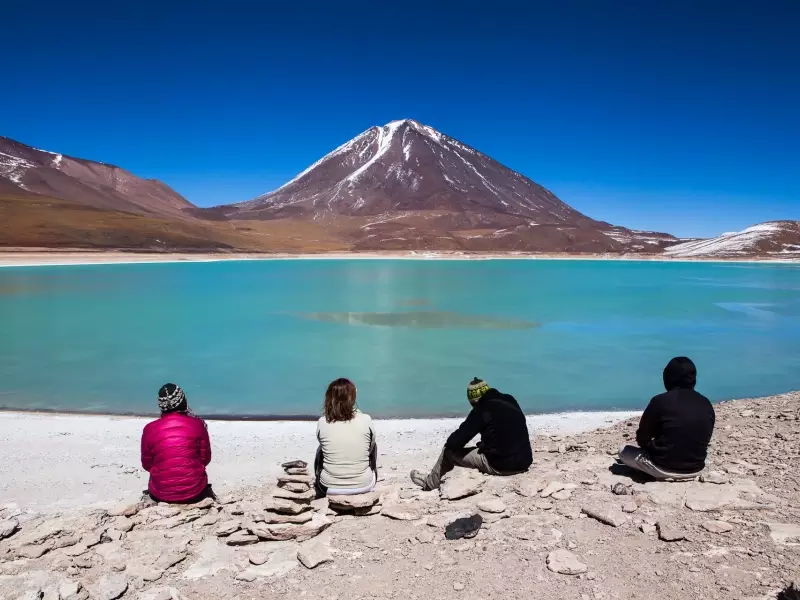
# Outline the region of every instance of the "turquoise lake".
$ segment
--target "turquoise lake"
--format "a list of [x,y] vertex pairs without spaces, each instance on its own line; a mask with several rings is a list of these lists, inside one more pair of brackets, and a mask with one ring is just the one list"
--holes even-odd
[[518,260],[464,261],[430,260],[270,260],[233,262],[0,268],[0,408],[153,414],[158,387],[171,380],[184,387],[195,412],[206,415],[286,416],[319,414],[327,382],[342,375],[356,381],[361,409],[375,416],[448,416],[466,413],[465,387],[474,375],[515,396],[527,413],[643,408],[650,397],[662,391],[661,370],[674,355],[688,355],[699,365],[698,390],[716,400],[774,394],[800,388],[800,266],[763,264]]

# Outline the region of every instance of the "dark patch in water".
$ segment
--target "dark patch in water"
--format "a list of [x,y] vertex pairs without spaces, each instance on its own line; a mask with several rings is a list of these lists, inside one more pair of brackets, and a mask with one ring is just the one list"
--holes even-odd
[[468,315],[450,312],[426,311],[412,311],[391,313],[373,312],[331,312],[297,313],[300,317],[312,320],[350,325],[360,325],[390,327],[403,327],[432,329],[441,328],[480,329],[527,329],[538,327],[538,323],[521,320],[508,319],[476,315]]

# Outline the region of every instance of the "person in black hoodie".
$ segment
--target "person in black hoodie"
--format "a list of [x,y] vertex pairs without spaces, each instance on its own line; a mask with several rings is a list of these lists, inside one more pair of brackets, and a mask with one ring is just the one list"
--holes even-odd
[[[472,409],[463,423],[448,438],[436,464],[428,476],[414,469],[410,475],[413,482],[427,491],[439,489],[442,476],[457,466],[475,469],[490,475],[511,475],[526,471],[532,463],[532,452],[525,415],[513,396],[501,393],[478,378],[474,378],[468,387],[467,394]],[[479,433],[482,439],[475,447],[465,447]]]
[[715,423],[715,411],[710,401],[695,390],[697,372],[694,363],[687,357],[676,357],[669,362],[663,373],[664,384],[667,392],[654,397],[643,413],[636,436],[639,447],[625,446],[620,453],[620,460],[627,466],[647,474],[657,479],[689,479],[695,477],[704,469],[708,446],[712,436]]

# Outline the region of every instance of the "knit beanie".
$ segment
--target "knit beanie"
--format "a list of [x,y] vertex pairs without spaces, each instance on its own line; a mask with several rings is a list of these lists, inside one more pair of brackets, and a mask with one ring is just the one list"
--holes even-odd
[[179,407],[186,400],[186,396],[183,390],[175,384],[169,383],[160,388],[158,398],[158,404],[161,411],[166,412],[172,411]]
[[480,399],[490,388],[486,382],[476,377],[469,383],[467,390],[467,395],[469,402],[473,405],[477,403]]

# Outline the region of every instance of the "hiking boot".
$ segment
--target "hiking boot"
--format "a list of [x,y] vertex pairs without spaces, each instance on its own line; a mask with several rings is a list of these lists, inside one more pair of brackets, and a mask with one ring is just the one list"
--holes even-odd
[[417,470],[412,470],[410,473],[410,477],[413,483],[420,487],[425,491],[429,491],[425,475]]

